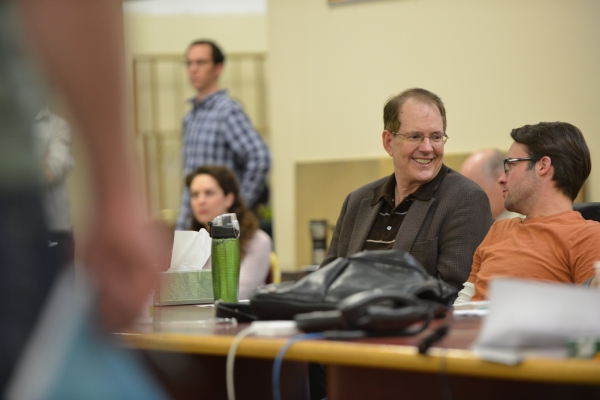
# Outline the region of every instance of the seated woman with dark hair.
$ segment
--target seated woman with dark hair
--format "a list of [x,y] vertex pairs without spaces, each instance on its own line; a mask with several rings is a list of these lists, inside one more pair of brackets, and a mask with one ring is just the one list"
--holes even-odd
[[[235,176],[229,169],[221,166],[211,166],[207,165],[198,168],[186,177],[186,184],[190,192],[190,203],[193,216],[190,230],[198,230],[203,228],[210,232],[209,222],[219,215],[226,213],[236,213],[240,226],[240,238],[241,258],[239,292],[238,298],[242,300],[247,299],[258,286],[265,284],[270,267],[270,255],[272,248],[271,238],[263,231],[258,228],[258,221],[255,215],[247,209],[243,201],[239,196],[239,185]],[[210,258],[204,268],[209,270],[211,266]]]

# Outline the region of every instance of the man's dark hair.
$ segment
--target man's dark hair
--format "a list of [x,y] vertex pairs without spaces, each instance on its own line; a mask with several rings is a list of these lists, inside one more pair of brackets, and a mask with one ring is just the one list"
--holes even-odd
[[214,64],[223,64],[225,61],[225,56],[218,45],[214,41],[203,39],[193,41],[188,47],[188,52],[193,46],[200,45],[209,45],[212,50],[212,57]]
[[384,129],[394,133],[398,132],[401,126],[400,111],[403,104],[409,99],[414,99],[430,105],[435,105],[438,109],[442,117],[444,133],[446,130],[446,113],[444,105],[439,96],[427,90],[419,88],[411,88],[413,89],[408,89],[399,94],[388,99],[384,108]]
[[535,161],[529,161],[528,169],[533,168],[536,162],[545,156],[549,157],[554,167],[554,174],[552,179],[556,182],[556,187],[572,200],[574,200],[591,171],[591,160],[590,153],[582,133],[577,127],[565,122],[542,122],[535,125],[528,125],[512,130],[511,136],[515,142],[526,145],[529,156]]

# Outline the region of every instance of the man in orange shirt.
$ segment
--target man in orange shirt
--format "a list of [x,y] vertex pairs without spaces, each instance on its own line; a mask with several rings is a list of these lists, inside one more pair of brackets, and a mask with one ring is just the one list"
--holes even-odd
[[487,284],[490,279],[507,276],[548,281],[582,284],[594,276],[593,262],[600,260],[600,223],[586,220],[577,212],[573,211],[573,201],[590,173],[591,167],[590,153],[580,130],[571,124],[561,122],[527,125],[512,131],[511,135],[514,141],[504,162],[504,172],[498,180],[503,192],[505,209],[522,214],[527,217],[502,220],[495,223],[475,253],[471,273],[455,304],[462,302],[483,300],[487,298]]

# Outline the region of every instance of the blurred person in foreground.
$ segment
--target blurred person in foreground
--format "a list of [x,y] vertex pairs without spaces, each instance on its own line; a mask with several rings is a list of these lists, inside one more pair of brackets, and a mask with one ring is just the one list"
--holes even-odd
[[[240,184],[240,194],[249,209],[253,209],[260,198],[267,201],[266,177],[270,168],[271,159],[269,150],[263,139],[253,126],[250,120],[239,103],[230,97],[225,89],[220,89],[218,80],[224,68],[225,56],[219,47],[211,40],[196,40],[189,45],[186,56],[188,78],[198,95],[190,100],[192,108],[183,119],[182,153],[184,165],[184,177],[202,165],[223,165],[233,171]],[[191,221],[189,190],[184,186],[176,228],[185,229]]]
[[508,211],[504,207],[504,201],[502,189],[498,181],[499,177],[504,173],[503,168],[504,153],[496,149],[484,149],[473,153],[463,162],[460,173],[477,183],[485,192],[490,202],[492,217],[495,221],[507,218],[523,217],[522,215]]
[[[75,122],[84,139],[90,162],[94,204],[91,211],[84,258],[85,274],[90,277],[91,287],[85,294],[96,293],[90,306],[95,310],[92,320],[93,334],[72,336],[84,340],[65,344],[93,344],[95,338],[106,337],[101,333],[125,329],[139,313],[143,304],[154,285],[157,272],[156,264],[168,258],[165,245],[158,231],[150,226],[134,170],[131,147],[126,137],[122,35],[122,4],[115,0],[18,0],[14,2],[0,1],[0,158],[0,336],[0,393],[4,393],[8,379],[14,372],[17,358],[27,358],[23,353],[33,353],[34,365],[46,362],[41,350],[44,346],[61,350],[51,342],[57,335],[31,335],[61,268],[46,258],[48,246],[40,196],[40,174],[31,141],[31,124],[37,111],[39,85],[34,69],[23,49],[23,42],[29,45],[41,68],[64,97],[75,118]],[[97,398],[92,390],[103,386],[108,390],[117,387],[126,387],[134,382],[110,381],[94,387],[89,381],[97,378],[92,373],[72,379],[67,386],[88,385],[86,394],[79,393],[79,398]],[[54,374],[62,372],[60,365],[38,368],[36,375],[17,374],[13,379],[25,381],[25,387],[46,381]],[[64,357],[66,363],[72,361],[76,373],[97,357],[85,358],[88,353],[78,352],[75,360]],[[68,332],[72,326],[57,320],[57,333]],[[97,354],[98,358],[114,349],[104,345]],[[33,336],[41,338],[38,348],[29,342]],[[80,305],[75,297],[70,301],[75,308]],[[41,398],[52,398],[51,394],[42,391]],[[116,363],[113,369],[118,372],[123,363]],[[20,398],[17,391],[11,394],[11,398]]]
[[[270,255],[272,248],[272,241],[268,234],[258,228],[258,221],[254,213],[247,209],[239,194],[239,185],[235,176],[230,170],[222,166],[213,166],[207,165],[197,169],[186,177],[186,185],[190,193],[190,204],[193,215],[192,223],[189,229],[197,231],[203,228],[210,232],[209,222],[219,215],[227,213],[236,213],[240,226],[240,239],[241,257],[239,283],[239,300],[247,300],[257,287],[266,283],[266,279],[270,269]],[[211,261],[210,257],[203,269],[211,269]]]
[[593,263],[600,260],[600,223],[584,219],[579,212],[573,211],[573,202],[591,171],[590,153],[581,131],[571,124],[562,122],[544,122],[534,125],[528,125],[512,130],[511,135],[514,141],[504,162],[504,172],[498,180],[503,192],[505,209],[525,215],[524,219],[519,218],[507,219],[496,222],[475,252],[471,273],[455,304],[471,301],[485,300],[488,294],[487,283],[495,277],[513,277],[538,280],[581,284],[591,280],[595,275]]

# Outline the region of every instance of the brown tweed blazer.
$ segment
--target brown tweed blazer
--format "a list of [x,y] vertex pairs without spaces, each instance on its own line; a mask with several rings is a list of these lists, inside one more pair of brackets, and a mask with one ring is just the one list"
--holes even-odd
[[[460,290],[470,275],[474,252],[486,235],[493,222],[488,198],[484,191],[475,183],[453,170],[443,165],[448,171],[429,200],[414,200],[406,215],[395,241],[393,248],[410,252],[432,276],[437,277]],[[383,178],[366,185],[350,193],[345,200],[326,256],[321,266],[325,265],[339,257],[346,257],[361,251],[379,211],[381,202],[371,206],[374,194],[387,178]]]

